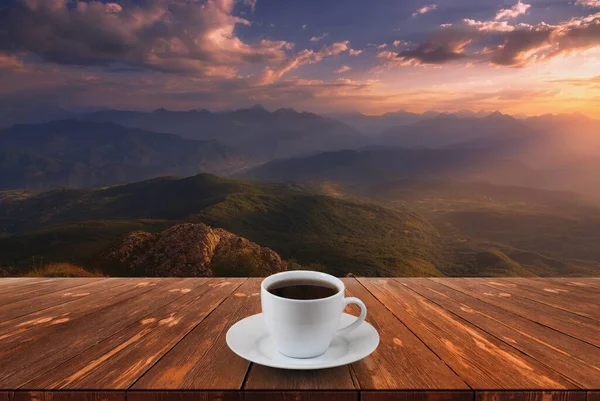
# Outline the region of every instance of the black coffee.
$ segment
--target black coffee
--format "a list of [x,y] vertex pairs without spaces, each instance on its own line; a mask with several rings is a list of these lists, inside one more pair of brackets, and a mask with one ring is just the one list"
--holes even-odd
[[309,280],[285,280],[273,284],[267,288],[269,292],[279,297],[298,300],[307,300],[327,298],[334,295],[339,291],[337,287],[332,284],[323,281]]

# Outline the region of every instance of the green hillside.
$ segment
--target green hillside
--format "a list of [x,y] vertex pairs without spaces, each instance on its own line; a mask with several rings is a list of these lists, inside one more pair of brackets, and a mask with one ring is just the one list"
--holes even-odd
[[276,251],[284,258],[294,260],[306,267],[323,270],[339,275],[350,273],[369,276],[442,275],[435,266],[442,265],[443,251],[438,245],[438,232],[418,215],[401,209],[392,209],[368,203],[355,202],[321,195],[314,187],[290,184],[267,184],[225,179],[205,174],[182,179],[162,178],[121,186],[92,190],[56,190],[38,194],[18,193],[5,193],[0,204],[0,228],[4,238],[0,240],[0,266],[12,266],[15,272],[31,269],[33,257],[50,262],[71,262],[113,274],[120,274],[103,264],[102,254],[110,244],[127,233],[136,230],[157,231],[179,222],[200,222],[225,229]]
[[597,246],[600,239],[600,207],[570,192],[542,190],[522,187],[494,185],[487,183],[446,180],[391,180],[379,182],[375,180],[367,185],[358,185],[347,189],[346,195],[369,201],[376,201],[388,207],[412,210],[430,222],[439,232],[445,253],[444,265],[439,267],[445,274],[455,276],[600,276],[600,251]]

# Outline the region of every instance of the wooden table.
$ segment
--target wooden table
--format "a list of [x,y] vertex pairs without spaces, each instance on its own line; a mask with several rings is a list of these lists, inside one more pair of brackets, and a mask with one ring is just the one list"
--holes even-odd
[[284,371],[251,364],[232,353],[225,344],[225,333],[234,322],[260,311],[259,279],[231,278],[123,278],[77,279],[12,278],[0,280],[0,400],[50,399],[83,400],[194,400],[251,401],[270,400],[385,401],[389,400],[450,401],[553,401],[600,401],[600,279],[492,279],[458,278],[344,279],[349,294],[361,298],[369,309],[368,319],[382,336],[378,350],[368,358],[348,366],[318,371]]

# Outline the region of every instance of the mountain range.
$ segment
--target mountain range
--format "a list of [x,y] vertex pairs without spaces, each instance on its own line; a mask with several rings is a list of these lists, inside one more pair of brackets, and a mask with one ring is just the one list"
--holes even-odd
[[117,184],[166,175],[188,175],[204,172],[268,179],[294,180],[303,179],[337,179],[342,175],[364,179],[416,175],[436,175],[504,184],[573,191],[600,198],[600,188],[592,184],[600,171],[600,122],[581,115],[550,115],[518,119],[499,113],[416,113],[401,112],[378,116],[367,116],[369,121],[383,123],[403,121],[403,125],[395,125],[375,134],[361,134],[358,130],[334,119],[291,109],[281,109],[271,112],[259,106],[253,108],[221,112],[194,110],[183,112],[160,109],[150,113],[130,111],[106,110],[77,116],[78,120],[57,121],[32,125],[18,125],[0,132],[0,170],[4,176],[0,188],[19,188],[82,187]]
[[214,141],[187,140],[173,134],[161,134],[144,130],[127,128],[111,123],[93,123],[74,120],[62,120],[42,124],[30,125],[19,125],[0,131],[0,189],[14,189],[21,188],[40,189],[56,187],[78,187],[100,186],[137,181],[163,175],[192,175],[202,171],[222,173],[242,166],[243,162],[235,151]]
[[[75,115],[66,120],[44,121],[53,114],[41,115],[36,124],[18,124],[0,131],[0,270],[14,274],[40,271],[38,261],[75,263],[85,268],[64,268],[61,274],[158,275],[259,275],[299,266],[340,275],[378,276],[595,275],[600,258],[596,245],[600,237],[600,187],[596,184],[600,169],[600,122],[581,115],[550,115],[520,119],[499,113],[394,113],[382,116],[355,116],[355,122],[287,109],[269,111],[257,106],[247,109],[219,112],[202,110],[141,112],[109,110]],[[64,110],[53,110],[60,117]]]
[[354,148],[368,144],[366,138],[355,129],[341,122],[312,113],[295,111],[289,108],[282,108],[271,112],[258,105],[250,108],[216,113],[206,110],[174,111],[159,109],[149,113],[132,111],[107,110],[79,116],[83,121],[116,123],[126,127],[176,134],[184,138],[199,140],[214,140],[242,151],[248,156],[261,161],[328,150]]

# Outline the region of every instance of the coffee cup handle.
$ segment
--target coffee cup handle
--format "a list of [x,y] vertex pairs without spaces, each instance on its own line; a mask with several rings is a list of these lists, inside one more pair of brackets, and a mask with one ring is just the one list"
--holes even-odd
[[363,323],[367,315],[367,309],[364,303],[360,299],[353,297],[344,298],[344,307],[350,304],[355,304],[359,306],[361,310],[361,312],[357,320],[348,326],[337,330],[335,335],[347,334],[355,329]]

